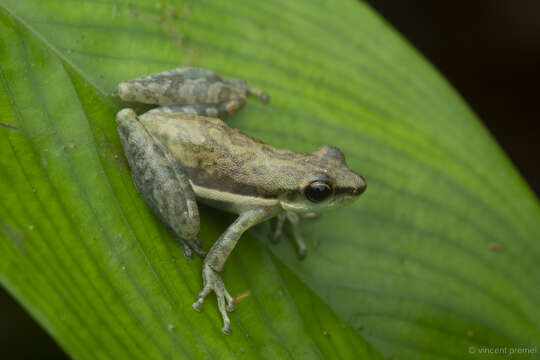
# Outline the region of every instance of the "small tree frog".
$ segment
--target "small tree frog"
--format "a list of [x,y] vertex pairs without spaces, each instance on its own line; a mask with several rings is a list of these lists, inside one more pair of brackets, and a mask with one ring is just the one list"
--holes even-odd
[[[193,305],[194,310],[201,311],[204,298],[213,291],[217,294],[218,307],[223,320],[223,333],[231,333],[230,321],[227,312],[234,310],[234,303],[219,274],[224,268],[225,262],[241,236],[248,228],[273,217],[279,218],[273,239],[279,239],[284,221],[290,220],[300,256],[305,256],[306,248],[298,228],[300,214],[308,214],[353,203],[364,191],[367,185],[362,177],[349,169],[340,150],[332,146],[324,146],[311,153],[298,153],[273,147],[229,126],[222,120],[244,106],[248,94],[256,95],[265,103],[269,98],[264,92],[249,86],[244,80],[224,78],[209,70],[189,67],[183,67],[139,78],[118,84],[118,92],[121,100],[160,105],[139,116],[130,108],[119,111],[116,118],[120,137],[136,188],[156,215],[171,232],[182,246],[185,256],[189,258],[195,253],[204,257],[202,273],[203,287]],[[207,253],[203,250],[197,237],[199,230],[199,215],[196,201],[236,214],[237,218],[218,239]]]

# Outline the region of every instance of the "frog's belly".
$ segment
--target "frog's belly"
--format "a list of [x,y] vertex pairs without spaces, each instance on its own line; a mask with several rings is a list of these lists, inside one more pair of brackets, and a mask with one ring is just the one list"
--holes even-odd
[[230,192],[207,188],[191,183],[198,200],[203,203],[211,207],[232,213],[239,214],[246,211],[263,206],[271,207],[279,204],[279,199],[272,199],[260,198],[252,196],[235,194]]

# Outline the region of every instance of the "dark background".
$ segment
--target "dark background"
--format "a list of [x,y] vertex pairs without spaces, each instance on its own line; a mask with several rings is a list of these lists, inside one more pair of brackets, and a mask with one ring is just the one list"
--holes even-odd
[[[438,68],[461,94],[492,133],[536,193],[540,195],[540,111],[538,98],[540,94],[540,0],[479,0],[473,1],[447,0],[368,0],[367,2],[379,12]],[[64,359],[65,355],[37,324],[0,288],[0,309],[2,315],[0,319],[0,358],[13,360],[22,359]]]
[[453,85],[488,128],[538,196],[540,192],[540,10],[540,1],[536,0],[437,0],[370,0],[366,1],[414,45]]

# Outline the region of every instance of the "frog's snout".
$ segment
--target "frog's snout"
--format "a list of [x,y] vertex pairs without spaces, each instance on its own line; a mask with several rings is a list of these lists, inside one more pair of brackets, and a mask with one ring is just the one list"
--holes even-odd
[[367,188],[367,183],[363,177],[359,175],[358,178],[358,182],[354,188],[352,192],[353,196],[359,196],[364,193]]

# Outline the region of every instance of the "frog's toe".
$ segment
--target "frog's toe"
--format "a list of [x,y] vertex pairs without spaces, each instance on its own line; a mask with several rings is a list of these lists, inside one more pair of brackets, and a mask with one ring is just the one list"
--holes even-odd
[[304,245],[303,247],[299,246],[298,251],[298,256],[299,260],[303,260],[307,255],[307,247]]
[[191,240],[185,240],[181,238],[178,236],[176,236],[176,239],[181,246],[185,257],[189,260],[193,259],[193,254],[197,254],[199,256],[203,258],[205,258],[207,253],[201,248],[200,244],[201,244],[199,239],[195,238]]
[[224,325],[222,328],[222,332],[226,335],[230,335],[232,332],[231,325],[230,327],[230,322],[229,322],[225,324]]
[[200,312],[202,311],[202,307],[203,299],[199,299],[192,304],[192,308],[198,312]]
[[199,312],[202,311],[202,307],[204,300],[212,290],[211,286],[207,283],[199,293],[197,297],[197,299],[192,305],[192,306],[195,310]]
[[198,255],[203,258],[205,258],[207,254],[207,252],[202,249],[200,245],[200,240],[197,239],[195,242],[192,242],[191,247],[194,252]]
[[202,307],[204,299],[199,299],[193,303],[192,306],[193,309],[198,312],[202,312]]
[[184,242],[182,242],[180,243],[183,251],[184,256],[186,259],[191,260],[193,256],[193,251],[189,245]]
[[217,276],[213,285],[213,290],[216,294],[218,301],[218,306],[223,318],[224,322],[229,321],[225,311],[231,312],[234,311],[234,299],[226,289],[222,280]]
[[281,236],[283,232],[283,227],[284,223],[287,218],[287,216],[285,212],[281,212],[277,217],[276,224],[271,240],[272,242],[277,244],[281,240]]
[[248,86],[248,93],[256,96],[264,103],[268,103],[270,100],[270,98],[268,94],[261,90],[254,87]]
[[223,293],[219,294],[217,290],[216,292],[218,303],[218,308],[223,320],[223,325],[222,329],[223,333],[227,334],[227,335],[231,333],[231,329],[230,320],[227,314],[228,306],[225,305],[225,297]]
[[301,260],[305,258],[307,254],[307,247],[302,237],[299,232],[300,231],[295,231],[294,234],[294,238],[297,248],[297,252],[299,260]]
[[304,258],[307,254],[307,247],[305,243],[301,234],[299,225],[300,221],[300,217],[298,214],[291,212],[287,212],[287,218],[292,226],[293,234],[294,239],[297,247],[298,256],[300,260]]
[[276,229],[273,233],[271,239],[272,243],[276,244],[280,242],[282,233],[281,229],[279,230]]
[[223,287],[223,294],[227,303],[226,310],[229,312],[231,312],[235,310],[235,307],[234,300],[230,294],[228,292],[224,286]]

